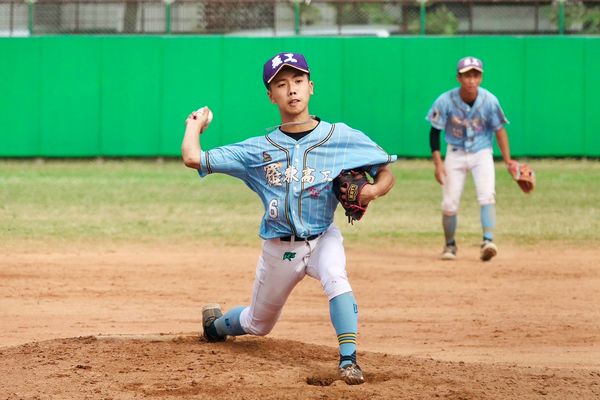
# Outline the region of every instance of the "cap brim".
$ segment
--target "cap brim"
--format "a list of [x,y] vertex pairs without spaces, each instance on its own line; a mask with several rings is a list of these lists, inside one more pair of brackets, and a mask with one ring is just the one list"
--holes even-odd
[[479,67],[473,66],[469,66],[458,70],[458,73],[462,73],[461,74],[473,69],[474,69],[480,72],[483,72],[483,69]]
[[297,70],[301,71],[305,73],[310,74],[310,71],[306,69],[298,67],[297,65],[286,63],[284,63],[280,65],[276,71],[272,76],[266,83],[267,84],[271,83],[271,82],[275,77],[281,70],[283,67],[288,66]]

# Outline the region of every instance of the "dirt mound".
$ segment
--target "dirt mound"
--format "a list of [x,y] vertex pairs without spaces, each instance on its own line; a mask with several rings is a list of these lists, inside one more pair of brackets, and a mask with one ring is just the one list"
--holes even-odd
[[[202,306],[207,302],[219,302],[225,310],[249,303],[259,249],[178,243],[174,245],[148,246],[131,244],[63,249],[0,249],[0,399],[123,399],[142,398],[165,399],[436,399],[600,399],[600,329],[597,306],[600,301],[598,248],[574,249],[567,247],[514,248],[505,244],[493,263],[480,263],[478,244],[461,246],[461,258],[452,264],[438,260],[439,247],[349,249],[349,274],[359,305],[359,359],[368,383],[352,388],[337,379],[335,332],[330,322],[328,303],[317,280],[304,279],[293,292],[276,327],[267,338],[243,337],[215,345],[199,341]],[[155,332],[196,332],[183,334],[151,334]]]
[[371,352],[359,352],[359,361],[365,371],[366,383],[360,386],[348,386],[338,379],[336,371],[337,348],[271,338],[241,337],[222,343],[207,343],[190,334],[164,335],[121,335],[93,336],[36,342],[13,347],[0,349],[0,375],[3,389],[2,398],[11,399],[46,398],[89,398],[96,399],[159,398],[212,399],[219,398],[252,400],[279,399],[520,399],[538,398],[551,399],[591,399],[600,397],[600,372],[591,370],[510,367],[486,364],[438,361]]

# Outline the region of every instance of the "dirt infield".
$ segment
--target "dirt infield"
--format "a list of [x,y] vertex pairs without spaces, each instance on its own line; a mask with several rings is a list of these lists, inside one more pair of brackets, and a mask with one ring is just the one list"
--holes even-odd
[[518,399],[600,399],[600,250],[555,246],[549,249],[500,247],[500,256],[485,265],[477,260],[477,246],[461,246],[459,262],[437,261],[438,247],[380,248],[375,254],[366,247],[348,250],[349,273],[359,305],[359,358],[368,382],[360,387],[349,387],[336,379],[336,338],[328,317],[328,305],[318,282],[307,278],[295,289],[274,331],[267,338],[245,337],[214,345],[199,340],[201,304],[217,301],[227,308],[248,302],[259,248],[180,244],[147,246],[115,245],[104,246],[84,245],[74,248],[0,249],[0,399],[61,398],[119,399],[126,398],[333,399]]

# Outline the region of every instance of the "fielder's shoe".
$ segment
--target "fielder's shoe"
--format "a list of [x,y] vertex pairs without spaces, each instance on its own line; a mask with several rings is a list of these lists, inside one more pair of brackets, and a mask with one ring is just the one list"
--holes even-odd
[[493,257],[497,255],[498,250],[496,245],[490,240],[487,239],[482,242],[481,246],[480,255],[480,259],[483,261],[488,261],[492,259]]
[[218,334],[216,329],[214,325],[215,320],[219,318],[223,315],[219,304],[208,304],[203,307],[202,311],[203,329],[203,335],[205,339],[209,342],[217,342],[226,340],[226,336],[222,336]]
[[348,385],[357,385],[361,384],[365,382],[364,378],[363,373],[360,367],[355,361],[350,364],[346,365],[343,367],[339,366],[339,371],[341,379]]
[[441,258],[443,260],[452,260],[456,259],[457,249],[457,248],[456,244],[450,244],[452,245],[447,244],[444,249],[442,253]]

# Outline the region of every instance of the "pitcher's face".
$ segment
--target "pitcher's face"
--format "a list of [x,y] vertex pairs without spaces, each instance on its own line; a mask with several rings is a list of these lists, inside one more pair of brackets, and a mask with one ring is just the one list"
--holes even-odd
[[301,114],[307,110],[310,97],[313,93],[313,82],[309,80],[308,74],[293,68],[285,68],[280,71],[270,83],[268,93],[269,98],[273,104],[277,104],[282,115],[288,115],[292,116]]

